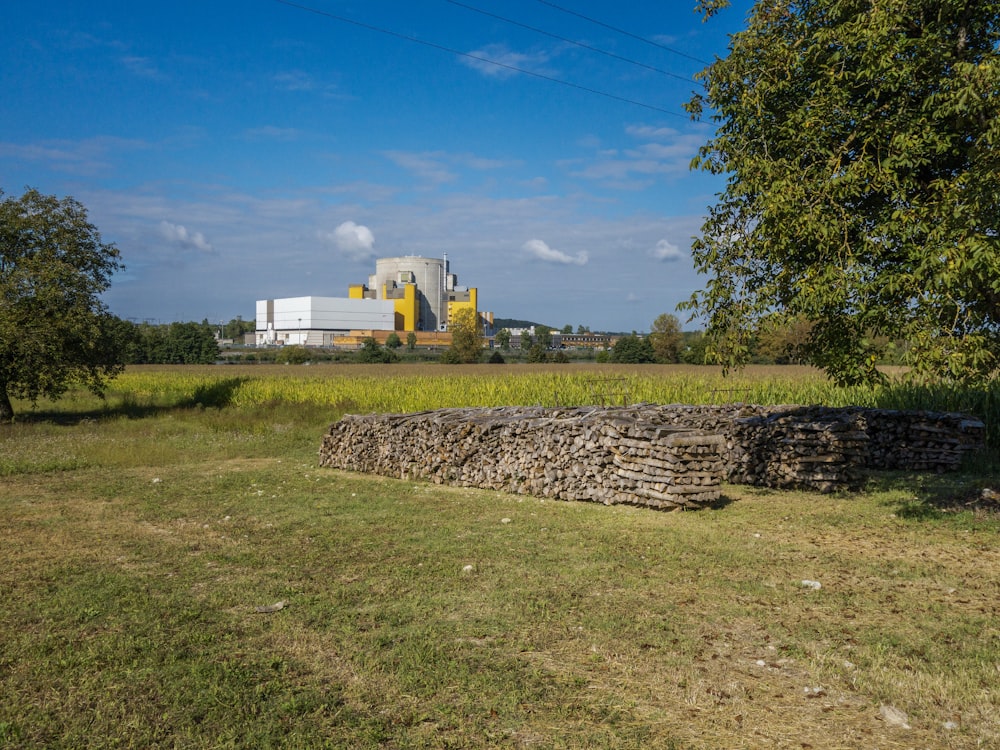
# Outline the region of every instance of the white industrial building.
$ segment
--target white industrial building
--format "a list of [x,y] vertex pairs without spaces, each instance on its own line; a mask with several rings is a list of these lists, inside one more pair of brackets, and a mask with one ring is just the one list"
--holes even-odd
[[332,346],[334,337],[360,330],[394,330],[395,316],[395,303],[391,300],[306,296],[267,300],[257,300],[256,305],[256,342],[258,346],[279,345]]

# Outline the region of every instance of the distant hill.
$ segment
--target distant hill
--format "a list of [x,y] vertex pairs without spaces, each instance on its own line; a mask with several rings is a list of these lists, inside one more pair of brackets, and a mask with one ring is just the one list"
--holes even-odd
[[495,331],[504,328],[529,328],[533,326],[538,326],[543,324],[535,323],[530,321],[495,317],[493,323]]

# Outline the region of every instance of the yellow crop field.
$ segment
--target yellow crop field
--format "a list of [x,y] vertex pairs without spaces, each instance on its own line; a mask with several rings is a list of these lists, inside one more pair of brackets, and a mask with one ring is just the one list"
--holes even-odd
[[784,367],[758,367],[725,379],[716,368],[685,366],[452,366],[383,366],[331,365],[321,366],[134,367],[114,381],[109,394],[141,403],[151,402],[174,403],[186,400],[247,407],[278,403],[310,404],[357,412],[405,412],[447,407],[519,405],[565,406],[648,402],[701,404],[738,402],[779,403],[871,404],[875,396],[871,388],[842,389],[833,386],[818,372],[808,368]]
[[344,413],[409,412],[450,407],[521,405],[564,406],[648,403],[720,404],[725,403],[786,404],[922,409],[966,412],[983,418],[995,445],[1000,421],[1000,389],[913,385],[902,382],[894,372],[882,386],[837,387],[815,368],[790,366],[752,366],[724,377],[720,368],[678,365],[427,365],[203,366],[133,366],[111,384],[108,402],[144,406],[202,405],[253,408],[265,405],[310,405],[328,409],[332,418]]

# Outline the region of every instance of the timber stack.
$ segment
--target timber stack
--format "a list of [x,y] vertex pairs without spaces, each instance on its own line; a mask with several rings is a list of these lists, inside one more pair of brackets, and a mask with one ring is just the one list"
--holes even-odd
[[583,407],[572,409],[549,409],[538,407],[507,407],[487,409],[446,409],[414,414],[347,416],[331,426],[320,451],[320,465],[327,467],[568,500],[584,500],[612,504],[627,503],[662,509],[684,509],[708,506],[718,501],[726,468],[724,437],[648,419],[656,413],[642,406],[617,408]]
[[326,467],[571,500],[589,500],[608,504],[629,503],[667,509],[694,508],[717,502],[722,481],[777,488],[797,488],[828,492],[856,487],[867,469],[956,470],[965,455],[984,446],[985,426],[978,420],[961,414],[826,407],[728,405],[704,406],[638,404],[634,406],[558,408],[524,407],[445,409],[412,414],[349,415],[332,425],[321,446],[320,463]]

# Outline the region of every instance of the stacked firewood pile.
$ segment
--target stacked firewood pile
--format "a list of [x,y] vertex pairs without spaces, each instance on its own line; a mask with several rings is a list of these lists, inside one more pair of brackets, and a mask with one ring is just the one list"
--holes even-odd
[[986,426],[979,420],[962,414],[909,410],[887,410],[850,407],[756,406],[738,404],[719,406],[674,405],[655,407],[665,423],[722,434],[726,437],[728,457],[727,481],[773,487],[798,487],[828,491],[853,486],[865,468],[940,472],[956,470],[966,454],[983,448]]
[[331,426],[320,451],[321,466],[406,478],[425,478],[434,482],[491,489],[569,500],[587,500],[607,504],[628,503],[666,509],[692,508],[712,504],[720,498],[720,487],[725,471],[725,439],[648,419],[658,415],[648,407],[555,409],[507,407],[490,409],[447,409],[413,414],[348,416]]
[[873,410],[858,411],[857,416],[862,427],[869,436],[869,447],[866,465],[874,468],[893,469],[946,471],[958,469],[966,454],[982,449],[985,438],[985,426],[981,420],[963,414],[914,411]]
[[628,407],[446,409],[413,414],[348,416],[331,426],[320,451],[321,466],[573,500],[590,500],[607,504],[631,503],[660,508],[684,508],[712,504],[720,497],[720,481],[780,488],[803,488],[827,492],[855,486],[866,468],[946,471],[957,469],[964,455],[983,446],[985,428],[981,421],[963,415],[928,412],[793,406],[699,406],[642,404]]

